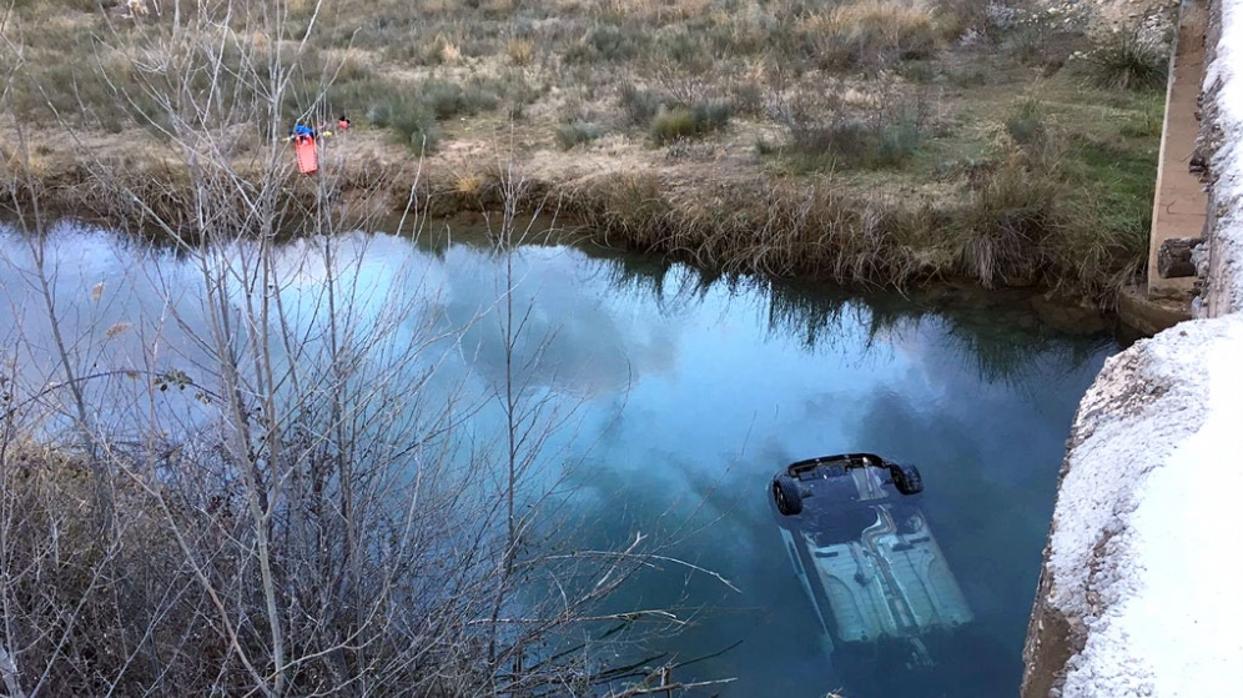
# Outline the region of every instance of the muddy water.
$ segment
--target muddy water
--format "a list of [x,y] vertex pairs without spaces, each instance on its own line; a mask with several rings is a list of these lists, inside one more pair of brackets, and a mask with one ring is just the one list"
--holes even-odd
[[[497,314],[508,287],[526,339],[517,350],[524,386],[557,407],[562,430],[548,440],[537,479],[555,484],[558,517],[575,522],[579,545],[617,547],[641,532],[663,542],[663,552],[722,575],[736,590],[688,567],[671,564],[639,574],[614,603],[616,608],[667,607],[688,623],[677,633],[624,651],[691,662],[673,675],[676,680],[737,679],[703,692],[735,696],[822,696],[834,689],[848,696],[1013,696],[1021,679],[1021,649],[1064,442],[1077,400],[1116,343],[1104,335],[1068,336],[1048,328],[1021,302],[964,303],[948,297],[860,296],[821,287],[703,276],[685,267],[578,247],[529,245],[514,252],[509,276],[500,256],[480,244],[421,245],[394,237],[354,235],[339,239],[364,314],[393,308],[393,290],[418,299],[385,335],[398,344],[439,332],[428,391],[449,391],[482,406],[464,428],[479,442],[496,438],[497,410],[488,400],[505,368]],[[784,463],[811,456],[860,449],[919,464],[926,489],[919,503],[975,618],[965,629],[930,641],[936,663],[930,670],[909,670],[905,648],[880,644],[830,655],[810,599],[796,577],[767,497],[769,478]],[[171,253],[141,249],[98,231],[64,228],[53,237],[49,257],[58,309],[92,369],[195,367],[195,352],[184,333],[201,316],[200,283],[194,269]],[[28,245],[8,234],[0,236],[0,304],[13,318],[0,331],[47,347]],[[304,242],[283,251],[289,282],[282,293],[294,314],[315,314],[314,292],[325,273]],[[121,429],[145,408],[143,401],[116,399],[101,416]],[[32,351],[19,358],[25,372],[49,371],[48,354]],[[202,406],[189,398],[160,409],[201,415]]]

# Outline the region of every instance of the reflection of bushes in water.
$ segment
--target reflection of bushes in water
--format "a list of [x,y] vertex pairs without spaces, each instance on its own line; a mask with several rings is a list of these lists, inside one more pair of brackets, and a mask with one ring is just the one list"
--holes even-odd
[[886,337],[916,330],[928,318],[943,324],[945,336],[963,357],[966,365],[974,364],[985,382],[1021,383],[1043,363],[1042,358],[1050,354],[1064,355],[1072,366],[1079,366],[1097,354],[1110,338],[1069,338],[1041,324],[1034,312],[1023,304],[1028,298],[1024,292],[993,292],[987,297],[972,292],[969,297],[951,292],[907,296],[890,292],[861,292],[837,286],[772,279],[738,272],[706,271],[683,265],[626,254],[595,255],[606,262],[604,269],[611,287],[630,293],[649,293],[663,309],[679,303],[697,304],[714,289],[731,298],[750,293],[762,298],[768,333],[775,336],[796,337],[810,351],[843,346],[842,339],[855,335],[851,327],[862,328],[868,348]]
[[844,292],[813,290],[806,286],[772,283],[756,283],[757,289],[762,288],[766,296],[768,329],[770,333],[800,337],[804,346],[811,349],[833,341],[833,337],[841,333],[835,332],[847,319],[847,310],[854,310],[852,317],[862,319],[859,314],[862,307]]
[[974,360],[980,378],[989,383],[1023,384],[1034,378],[1042,364],[1040,359],[1051,355],[1061,358],[1071,367],[1080,367],[1113,341],[1107,337],[1068,339],[1037,325],[1025,327],[1016,323],[987,322],[978,317],[969,319],[949,319],[947,336],[962,356]]
[[664,297],[666,280],[673,266],[673,262],[660,258],[642,258],[634,255],[622,254],[599,250],[588,250],[588,254],[606,261],[604,268],[609,286],[623,292],[650,295],[660,303]]

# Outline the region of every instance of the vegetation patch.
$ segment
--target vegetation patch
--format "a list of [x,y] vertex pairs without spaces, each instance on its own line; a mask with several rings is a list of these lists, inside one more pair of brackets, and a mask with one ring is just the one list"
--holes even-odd
[[688,106],[676,106],[660,110],[651,121],[649,132],[652,139],[656,144],[661,145],[683,139],[698,138],[727,126],[731,115],[731,107],[723,102],[706,102]]
[[366,115],[371,124],[377,127],[391,130],[400,142],[410,146],[417,151],[428,152],[434,151],[439,142],[439,130],[436,125],[436,116],[420,102],[409,95],[397,94],[370,106],[366,111]]
[[809,14],[800,22],[799,33],[821,67],[830,70],[845,70],[861,66],[881,67],[899,59],[927,58],[936,48],[938,38],[930,11],[923,4],[901,0],[858,0],[828,7]]
[[1039,102],[1034,99],[1025,99],[1018,103],[1007,119],[1005,124],[1007,133],[1016,144],[1023,146],[1030,146],[1043,142],[1047,134],[1043,110]]
[[603,24],[592,27],[580,40],[570,45],[564,55],[564,60],[569,63],[615,62],[630,59],[639,52],[643,42],[640,34],[631,30],[627,27],[610,24]]
[[835,101],[811,99],[797,102],[787,108],[784,119],[789,136],[787,143],[776,148],[761,143],[760,153],[778,153],[798,172],[826,171],[844,169],[874,170],[901,168],[916,154],[928,135],[925,105],[917,99],[908,100],[892,95],[896,103],[880,108],[852,108]]
[[618,101],[625,121],[628,125],[643,127],[650,123],[660,110],[672,102],[670,98],[655,91],[640,88],[631,83],[625,83],[620,87]]
[[562,149],[569,150],[579,145],[590,143],[603,135],[604,130],[600,125],[587,121],[576,120],[563,124],[557,129],[557,141]]
[[488,86],[477,81],[469,83],[465,86],[458,83],[442,80],[429,80],[421,85],[418,90],[418,101],[438,119],[443,120],[456,117],[474,115],[482,111],[494,109],[499,101],[498,93]]
[[1087,56],[1086,64],[1089,76],[1100,87],[1139,90],[1159,89],[1165,85],[1168,73],[1168,61],[1162,51],[1142,41],[1136,33],[1119,33],[1097,45]]

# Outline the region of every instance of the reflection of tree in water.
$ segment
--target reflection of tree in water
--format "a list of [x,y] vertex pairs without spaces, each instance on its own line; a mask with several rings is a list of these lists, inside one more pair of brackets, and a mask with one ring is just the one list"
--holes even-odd
[[693,269],[682,263],[655,256],[650,257],[587,245],[577,248],[598,264],[596,266],[607,287],[627,295],[652,298],[660,309],[676,308],[700,301],[716,284],[723,277],[720,273]]
[[1027,387],[1051,365],[1066,366],[1077,369],[1113,342],[1110,337],[1070,338],[1039,325],[1031,326],[1004,320],[985,322],[969,313],[945,316],[946,336],[951,345],[951,350],[962,358],[966,364],[974,363],[981,379],[989,383],[1002,383],[1015,388]]
[[1075,339],[1042,324],[1021,294],[1006,294],[990,299],[971,293],[934,297],[917,293],[907,296],[894,292],[850,292],[846,290],[779,282],[768,284],[769,326],[771,331],[800,336],[809,350],[835,345],[834,338],[843,334],[843,323],[856,322],[865,328],[869,348],[879,339],[899,340],[905,333],[917,331],[922,324],[935,321],[952,350],[967,365],[974,365],[982,381],[1020,386],[1029,382],[1056,356],[1056,365],[1079,367],[1113,341],[1104,335]]
[[943,289],[905,294],[899,292],[851,289],[825,283],[774,279],[710,270],[699,270],[680,263],[606,250],[584,250],[588,255],[603,262],[602,269],[610,287],[629,294],[650,294],[663,310],[701,302],[712,290],[720,290],[730,299],[748,295],[763,299],[765,319],[770,336],[796,337],[809,352],[857,346],[853,341],[859,327],[866,335],[865,347],[896,342],[909,332],[918,331],[923,323],[936,322],[952,349],[968,365],[975,365],[981,380],[1019,387],[1037,378],[1045,367],[1052,364],[1079,367],[1114,341],[1105,334],[1074,338],[1044,325],[1029,305],[1030,295],[1020,292]]
[[[1109,336],[1071,337],[1043,325],[1029,305],[1030,295],[1020,291],[986,291],[942,288],[908,294],[871,289],[847,288],[823,282],[777,279],[693,267],[661,257],[641,255],[583,243],[575,248],[593,260],[608,287],[628,295],[651,297],[662,311],[700,304],[714,289],[730,299],[748,296],[762,299],[764,319],[771,337],[796,337],[809,352],[856,347],[857,329],[862,328],[866,337],[865,348],[897,342],[929,321],[936,322],[951,349],[966,365],[974,365],[983,381],[1020,387],[1038,378],[1047,365],[1061,365],[1061,356],[1076,368],[1113,342]],[[419,237],[420,247],[441,255],[449,237],[431,225]],[[469,244],[474,240],[470,225],[458,225],[451,239]]]

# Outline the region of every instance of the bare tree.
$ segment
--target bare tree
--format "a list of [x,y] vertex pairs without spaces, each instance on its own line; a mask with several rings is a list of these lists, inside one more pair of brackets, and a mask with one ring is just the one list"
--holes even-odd
[[[125,37],[136,56],[132,83],[108,82],[132,119],[160,135],[178,177],[138,183],[101,157],[87,163],[122,234],[159,238],[165,249],[126,277],[149,309],[131,326],[65,316],[56,289],[59,255],[23,134],[7,180],[7,205],[16,212],[27,255],[6,261],[41,304],[33,322],[13,327],[5,354],[0,427],[0,679],[10,695],[414,693],[418,695],[592,693],[621,684],[641,694],[669,663],[659,655],[612,664],[599,651],[641,627],[664,633],[687,622],[670,608],[606,610],[604,605],[638,570],[676,566],[711,575],[666,554],[640,531],[620,550],[580,549],[563,518],[544,505],[561,481],[548,443],[573,423],[574,408],[530,382],[547,338],[528,334],[529,307],[515,304],[514,248],[537,230],[538,216],[520,228],[521,176],[507,168],[498,239],[503,284],[495,305],[456,323],[439,311],[436,289],[410,267],[385,286],[369,283],[364,268],[377,239],[351,231],[376,230],[375,207],[355,204],[397,188],[389,181],[345,193],[345,169],[331,141],[321,144],[321,171],[315,178],[295,178],[281,134],[291,112],[322,118],[334,66],[310,76],[297,59],[315,25],[319,4],[304,7],[306,32],[287,37],[288,2],[175,2]],[[481,395],[464,385],[430,388],[467,329],[495,321],[504,357],[503,376]],[[416,167],[395,233],[412,241],[424,233],[425,200]],[[493,409],[503,424],[493,443],[473,444],[461,426]],[[12,83],[37,96],[41,88],[22,73],[21,36],[4,36]],[[67,138],[80,138],[75,118],[45,101],[50,121]],[[104,347],[124,333],[132,350],[119,365]],[[497,488],[479,486],[481,471],[500,475]]]

